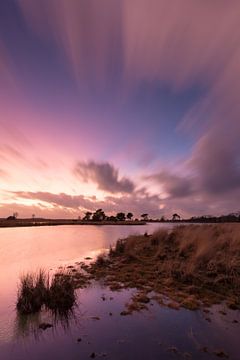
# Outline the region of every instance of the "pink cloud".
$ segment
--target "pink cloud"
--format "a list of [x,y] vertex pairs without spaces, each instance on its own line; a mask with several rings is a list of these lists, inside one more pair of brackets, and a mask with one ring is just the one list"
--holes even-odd
[[[172,168],[170,173],[164,168],[159,168],[152,176],[160,183],[171,196],[166,202],[166,208],[173,209],[182,207],[187,212],[199,212],[205,210],[224,211],[237,206],[235,199],[239,193],[239,163],[240,104],[239,99],[240,87],[239,68],[240,60],[239,1],[232,1],[231,6],[222,0],[203,1],[195,0],[178,1],[140,0],[106,1],[106,7],[100,2],[65,0],[19,0],[19,5],[30,28],[46,41],[56,43],[59,52],[64,54],[70,69],[78,83],[80,78],[86,86],[92,86],[91,79],[97,87],[103,89],[108,86],[107,75],[113,71],[112,63],[118,59],[122,67],[118,87],[120,95],[130,96],[141,82],[165,84],[177,93],[193,86],[199,86],[205,88],[205,96],[195,103],[184,118],[180,120],[176,131],[185,131],[194,136],[195,143],[192,150],[176,172]],[[19,163],[23,161],[35,169],[47,159],[53,162],[68,152],[71,156],[79,150],[78,146],[74,146],[74,134],[67,127],[59,130],[45,124],[51,122],[51,115],[43,112],[39,114],[27,103],[15,97],[22,92],[10,90],[20,88],[4,45],[0,43],[0,69],[1,93],[5,97],[0,99],[1,117],[5,119],[5,128],[0,128],[7,136],[2,138],[0,149],[1,159],[6,158]],[[127,207],[132,203],[135,211],[144,206],[152,211],[158,207],[158,195],[154,198],[145,197],[142,201],[135,193],[131,196],[126,196],[118,202]],[[94,136],[94,145],[90,146],[85,130],[76,143],[81,143],[81,154],[89,154],[94,158],[99,156],[99,149],[106,139],[100,139],[98,132]],[[142,162],[142,173],[152,158],[151,152],[143,151],[141,141],[134,140],[132,146],[126,146],[126,161],[133,163],[137,157],[134,147],[141,147],[139,157]],[[31,153],[17,129],[17,124],[24,128],[35,142]],[[75,208],[74,201],[86,200],[65,197],[61,194],[60,199]],[[63,117],[59,110],[55,115],[59,122],[68,124],[69,116]],[[112,201],[117,209],[119,206],[113,198],[109,198],[105,203],[110,210]],[[109,177],[118,188],[120,179],[115,176]],[[218,198],[226,192],[225,203]],[[186,197],[179,202],[179,192]],[[0,163],[2,171],[9,171]],[[124,98],[119,96],[120,107]],[[53,199],[48,196],[49,203],[54,203]],[[94,171],[95,180],[100,177]],[[67,159],[69,168],[72,161]],[[7,122],[11,123],[11,127],[6,126]]]
[[105,191],[112,193],[132,193],[135,187],[134,183],[128,178],[124,177],[120,178],[118,169],[115,168],[111,163],[105,162],[98,163],[94,161],[90,161],[86,162],[78,162],[75,167],[74,172],[77,176],[81,178],[85,182],[91,181],[97,184],[98,188]]
[[[46,215],[51,214],[52,217],[58,217],[59,213],[64,213],[69,218],[70,217],[81,215],[86,211],[94,211],[99,208],[103,209],[110,215],[121,211],[125,212],[129,211],[133,212],[135,216],[140,216],[141,213],[146,212],[155,216],[160,216],[161,213],[160,206],[161,201],[157,195],[150,195],[145,191],[141,192],[137,191],[129,195],[124,195],[120,197],[110,196],[106,196],[104,200],[99,200],[93,197],[87,197],[83,195],[71,195],[64,193],[55,194],[48,192],[36,192],[19,191],[8,193],[12,198],[12,203],[5,205],[2,209],[2,213],[6,214],[7,209],[17,209],[11,211],[19,211],[20,216],[30,216],[30,213],[34,211],[36,215],[45,213]],[[24,199],[40,201],[40,205],[32,205],[14,204],[14,201]],[[0,209],[0,215],[1,213],[1,207]],[[44,206],[41,202],[45,204]]]

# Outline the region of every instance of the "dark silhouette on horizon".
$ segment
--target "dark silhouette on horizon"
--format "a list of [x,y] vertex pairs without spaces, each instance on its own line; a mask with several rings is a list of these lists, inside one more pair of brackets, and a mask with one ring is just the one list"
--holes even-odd
[[178,222],[181,218],[179,214],[175,213],[172,215],[172,221],[177,221],[178,219]]

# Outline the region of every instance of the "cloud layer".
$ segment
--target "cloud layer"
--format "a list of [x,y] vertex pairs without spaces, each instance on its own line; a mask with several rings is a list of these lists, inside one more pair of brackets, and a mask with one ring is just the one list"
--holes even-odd
[[240,182],[240,104],[239,100],[240,86],[239,68],[240,58],[239,1],[233,0],[230,5],[221,0],[204,1],[152,0],[115,0],[97,1],[53,0],[18,0],[7,10],[0,2],[0,98],[1,135],[0,144],[0,170],[1,190],[6,192],[0,196],[0,213],[7,214],[12,204],[28,211],[27,206],[39,206],[40,213],[72,214],[102,206],[106,211],[127,210],[137,213],[146,212],[156,216],[173,212],[189,215],[208,213],[221,213],[239,210]]
[[74,170],[75,174],[80,177],[83,181],[87,182],[91,181],[97,184],[98,188],[107,192],[114,193],[130,193],[134,190],[134,186],[133,182],[129,179],[125,177],[119,178],[119,174],[117,169],[112,165],[107,162],[101,163],[97,163],[93,161],[87,162],[78,162]]
[[[21,213],[25,216],[31,216],[32,213],[40,214],[45,212],[53,217],[58,217],[60,213],[68,217],[77,217],[87,211],[94,211],[99,208],[103,208],[106,213],[110,215],[119,212],[125,212],[132,211],[136,217],[140,216],[142,212],[146,212],[155,216],[159,216],[160,205],[161,201],[157,195],[149,195],[146,191],[142,190],[129,195],[124,195],[119,198],[111,195],[106,196],[104,200],[98,200],[95,196],[87,197],[83,195],[69,195],[65,193],[54,194],[49,192],[12,192],[11,196],[16,199],[21,200],[35,200],[37,205],[31,205],[25,206],[14,203],[7,205],[6,208],[11,209],[12,212],[20,209]],[[1,205],[0,207],[0,218],[2,213]],[[40,211],[37,211],[38,206]]]

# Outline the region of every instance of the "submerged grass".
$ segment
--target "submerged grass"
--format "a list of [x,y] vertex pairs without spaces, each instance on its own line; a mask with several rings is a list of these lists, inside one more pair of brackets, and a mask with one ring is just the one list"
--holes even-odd
[[240,308],[240,224],[218,224],[216,225],[192,225],[175,227],[171,232],[164,230],[160,230],[151,235],[144,235],[132,236],[118,241],[115,247],[110,249],[108,258],[103,259],[92,264],[88,270],[96,279],[103,278],[106,284],[116,289],[123,288],[135,288],[146,294],[152,291],[166,295],[181,306],[194,310],[203,304],[208,305],[226,300],[229,308]]
[[68,271],[63,271],[54,275],[50,281],[48,273],[41,269],[36,273],[28,273],[21,277],[16,306],[18,313],[24,315],[32,314],[40,311],[44,306],[56,313],[62,315],[73,308],[76,299],[74,283],[73,280]]

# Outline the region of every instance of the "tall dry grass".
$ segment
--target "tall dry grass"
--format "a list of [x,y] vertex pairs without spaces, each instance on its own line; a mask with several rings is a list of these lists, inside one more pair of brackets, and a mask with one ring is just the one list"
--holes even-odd
[[240,288],[240,224],[215,224],[213,225],[195,225],[181,226],[174,228],[171,232],[164,230],[160,230],[149,236],[131,236],[126,239],[118,241],[115,250],[111,251],[110,256],[120,256],[124,254],[125,258],[138,260],[143,263],[150,262],[156,265],[160,274],[179,280],[186,283],[191,283],[218,288],[222,285],[229,285],[229,287]]

